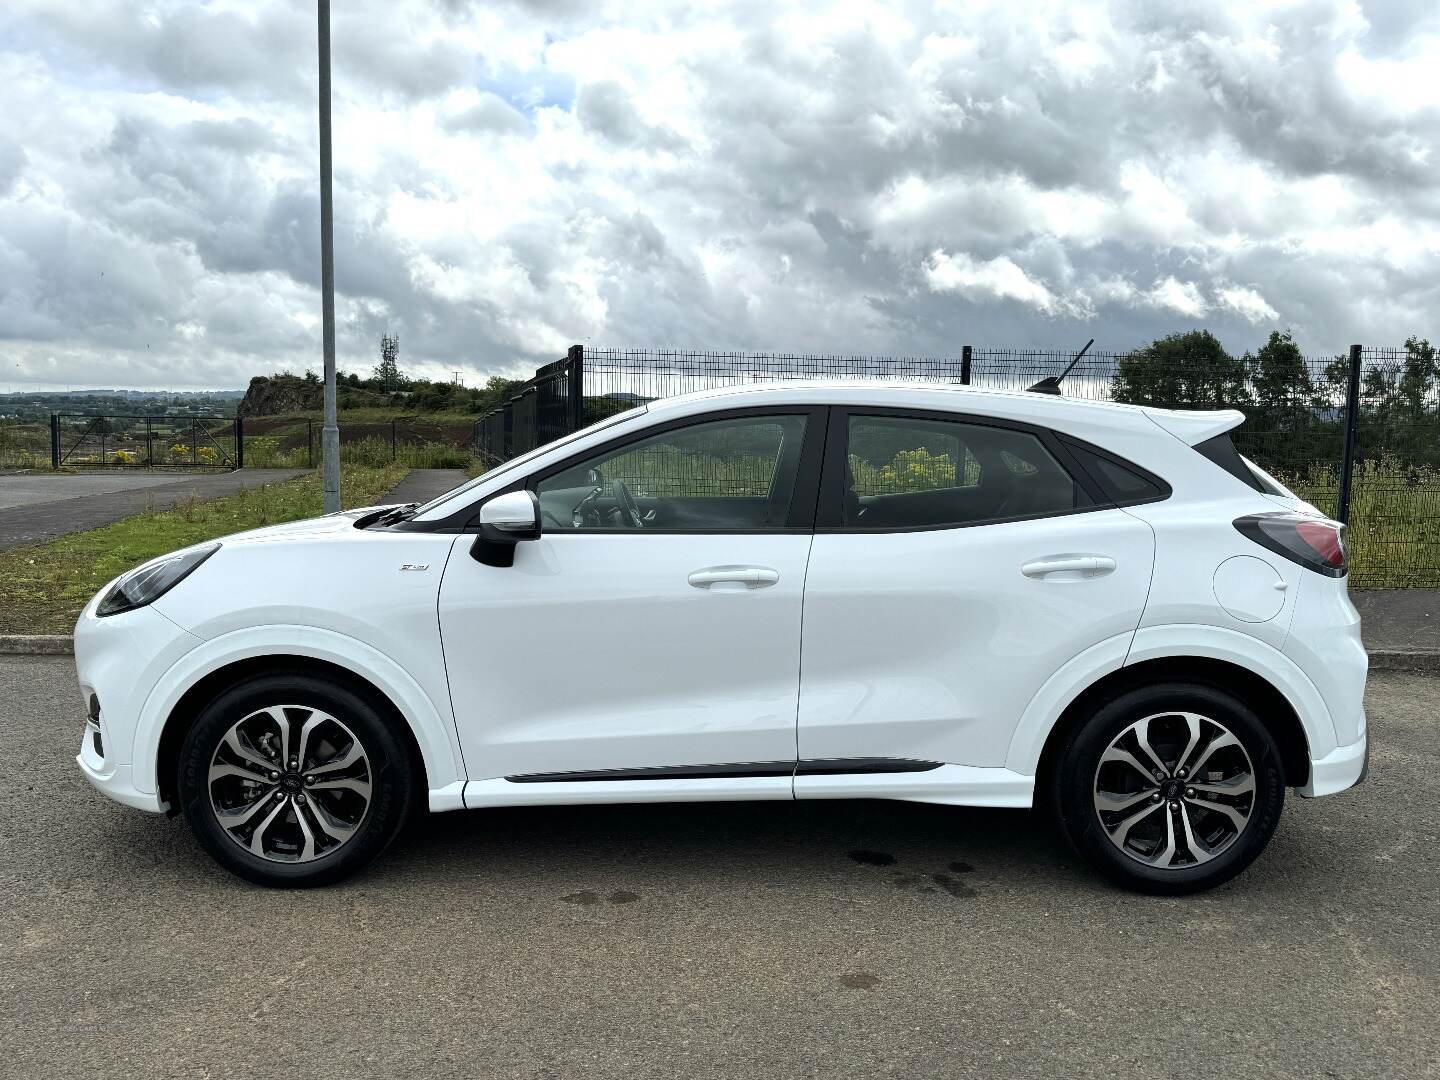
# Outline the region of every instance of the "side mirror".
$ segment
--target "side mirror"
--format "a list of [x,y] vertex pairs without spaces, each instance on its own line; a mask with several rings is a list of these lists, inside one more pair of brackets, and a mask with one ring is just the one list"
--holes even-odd
[[479,532],[470,549],[471,556],[484,565],[499,567],[513,566],[515,546],[519,542],[539,539],[541,532],[540,502],[533,491],[521,490],[499,495],[481,506]]

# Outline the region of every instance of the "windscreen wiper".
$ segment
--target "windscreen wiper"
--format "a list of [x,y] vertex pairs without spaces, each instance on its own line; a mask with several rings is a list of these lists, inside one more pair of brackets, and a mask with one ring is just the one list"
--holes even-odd
[[413,515],[420,505],[418,502],[411,502],[388,510],[372,522],[370,527],[381,527],[391,525],[404,520]]

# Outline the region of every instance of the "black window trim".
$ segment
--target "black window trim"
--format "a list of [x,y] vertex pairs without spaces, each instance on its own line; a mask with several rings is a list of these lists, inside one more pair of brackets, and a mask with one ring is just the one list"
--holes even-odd
[[1268,493],[1264,484],[1244,460],[1238,449],[1233,443],[1232,428],[1218,434],[1192,445],[1192,449],[1214,465],[1252,489],[1263,494]]
[[[820,503],[815,520],[815,533],[884,534],[943,531],[1068,516],[1115,508],[1115,504],[1064,448],[1059,433],[1040,425],[966,412],[894,406],[847,405],[831,407],[820,486]],[[846,526],[843,522],[844,489],[847,460],[849,420],[850,416],[889,417],[959,423],[1017,431],[1035,436],[1062,468],[1093,502],[1089,505],[1058,512],[1053,511],[919,526],[889,527]]]
[[679,429],[732,419],[800,416],[805,418],[803,445],[786,525],[758,528],[597,528],[565,531],[545,530],[543,536],[640,535],[740,535],[811,534],[818,502],[819,477],[829,408],[822,406],[777,403],[769,406],[740,407],[693,414],[644,427],[570,455],[555,464],[532,472],[491,493],[462,513],[467,520],[458,531],[469,532],[476,530],[474,520],[483,504],[502,494],[518,490],[535,491],[540,482],[595,457],[618,451],[629,445]]
[[[1087,441],[1064,433],[1056,433],[1064,455],[1064,462],[1069,464],[1078,475],[1090,477],[1103,498],[1112,506],[1119,508],[1148,504],[1168,500],[1173,494],[1173,487],[1163,478],[1126,458]],[[1069,452],[1071,445],[1133,473],[1157,488],[1158,495],[1118,498],[1103,477],[1093,475],[1084,462]]]

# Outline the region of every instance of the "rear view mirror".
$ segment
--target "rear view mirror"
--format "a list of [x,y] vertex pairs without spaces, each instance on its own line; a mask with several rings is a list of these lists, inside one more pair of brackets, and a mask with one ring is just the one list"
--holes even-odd
[[484,565],[499,567],[513,566],[515,544],[538,539],[541,534],[540,502],[533,491],[524,490],[505,493],[490,500],[481,507],[479,521],[479,532],[471,548],[471,556]]

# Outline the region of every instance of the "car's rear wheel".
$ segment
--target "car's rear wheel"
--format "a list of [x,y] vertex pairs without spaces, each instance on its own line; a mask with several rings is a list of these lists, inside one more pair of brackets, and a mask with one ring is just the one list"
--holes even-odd
[[1131,690],[1109,701],[1073,731],[1060,753],[1054,774],[1054,801],[1063,830],[1076,849],[1109,878],[1135,890],[1165,894],[1193,893],[1220,884],[1244,870],[1264,849],[1276,828],[1284,801],[1284,777],[1276,742],[1257,716],[1238,698],[1213,686],[1172,683]]
[[368,700],[347,687],[308,676],[278,674],[248,680],[221,694],[200,714],[180,748],[177,788],[183,812],[201,844],[221,865],[247,880],[272,886],[295,887],[326,884],[352,874],[375,859],[398,833],[417,791],[408,744]]

